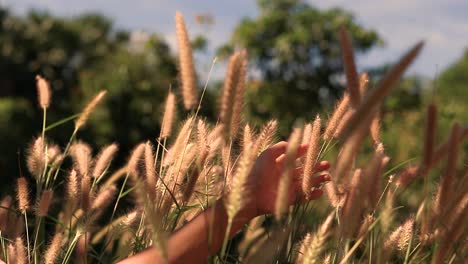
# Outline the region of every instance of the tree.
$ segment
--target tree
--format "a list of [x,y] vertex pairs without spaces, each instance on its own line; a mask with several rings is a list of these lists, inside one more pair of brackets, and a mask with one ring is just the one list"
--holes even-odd
[[[120,145],[120,159],[125,158],[131,146],[143,139],[156,137],[159,129],[159,119],[161,115],[161,107],[170,86],[177,83],[176,66],[175,60],[166,42],[156,34],[150,35],[138,43],[131,39],[128,32],[116,30],[113,26],[111,20],[99,14],[90,13],[70,18],[55,17],[47,13],[34,11],[23,17],[13,16],[8,10],[0,8],[0,145],[3,149],[0,153],[0,178],[18,176],[18,160],[23,160],[26,147],[41,130],[42,115],[37,105],[35,82],[35,75],[40,74],[50,81],[53,92],[52,103],[47,114],[47,124],[51,124],[81,111],[83,104],[100,90],[108,90],[105,106],[99,108],[93,115],[86,129],[80,132],[79,137],[89,142],[96,143],[98,147],[116,140]],[[66,143],[73,128],[73,122],[68,122],[60,127],[47,131],[47,135],[61,145]],[[24,164],[21,164],[23,174],[27,174]],[[17,152],[21,152],[19,159]]]
[[435,89],[434,93],[438,102],[442,107],[442,113],[450,119],[462,120],[466,122],[468,119],[468,111],[465,103],[468,101],[468,95],[467,91],[468,87],[468,47],[460,58],[445,70],[444,70],[440,76],[435,82]]
[[343,71],[338,36],[339,29],[344,26],[348,29],[353,39],[353,45],[356,53],[362,53],[367,51],[380,41],[375,31],[365,29],[355,22],[354,17],[350,13],[337,8],[324,11],[319,10],[310,5],[297,0],[258,0],[260,15],[254,19],[244,19],[235,29],[230,42],[219,49],[219,53],[225,54],[237,47],[246,48],[251,62],[256,71],[258,80],[251,82],[250,89],[248,93],[248,107],[253,119],[266,119],[274,117],[280,119],[282,124],[287,124],[283,128],[289,127],[297,116],[305,117],[311,120],[318,109],[331,104],[343,92],[343,85],[342,81]]

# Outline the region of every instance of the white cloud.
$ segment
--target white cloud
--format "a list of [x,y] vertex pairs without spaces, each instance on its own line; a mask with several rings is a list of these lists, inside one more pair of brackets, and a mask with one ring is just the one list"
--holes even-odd
[[463,49],[468,46],[468,18],[462,10],[468,10],[468,2],[457,1],[413,0],[374,1],[370,0],[347,1],[343,0],[321,0],[319,1],[308,1],[321,8],[328,8],[338,6],[353,12],[364,26],[376,29],[386,43],[385,49],[376,49],[358,60],[364,65],[376,65],[380,63],[393,61],[407,50],[413,44],[422,39],[426,41],[425,49],[409,71],[413,73],[421,73],[431,77],[436,74],[436,65],[439,69],[446,67],[463,54]]

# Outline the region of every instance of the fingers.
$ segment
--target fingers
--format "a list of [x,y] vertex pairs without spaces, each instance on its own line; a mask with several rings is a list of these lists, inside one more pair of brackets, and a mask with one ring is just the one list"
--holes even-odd
[[330,162],[328,161],[321,161],[319,162],[315,165],[314,172],[318,172],[328,170],[330,167]]
[[[308,145],[306,144],[300,144],[296,153],[296,159],[302,157],[307,151]],[[279,155],[274,157],[277,157],[275,161],[281,168],[284,164],[284,161],[286,156],[285,151],[286,153],[286,148],[285,148],[283,153],[282,153]]]
[[[320,162],[316,164],[312,173],[314,174],[319,172],[323,172],[329,169],[330,167],[330,163],[327,161],[320,161]],[[303,167],[298,167],[294,169],[293,173],[294,179],[297,179],[302,178],[303,174]]]
[[312,186],[316,188],[321,188],[321,185],[324,185],[322,184],[331,180],[330,174],[327,172],[325,172],[321,174],[312,178]]
[[[313,176],[312,179],[312,187],[315,188],[321,188],[323,184],[331,180],[331,177],[329,173],[327,172],[323,172],[323,173],[317,176]],[[296,178],[294,181],[295,186],[295,191],[302,191],[302,179],[300,178]]]
[[287,147],[287,143],[286,141],[282,141],[275,144],[268,148],[265,152],[266,152],[273,157],[275,157],[275,158],[286,152]]
[[294,200],[297,200],[301,202],[305,202],[310,200],[319,198],[322,194],[322,190],[321,189],[323,184],[331,180],[331,177],[328,172],[323,172],[323,173],[317,176],[313,177],[312,182],[312,188],[311,192],[307,195],[302,191],[302,179],[300,178],[296,178],[293,183],[294,187],[293,185],[294,194],[291,198]]

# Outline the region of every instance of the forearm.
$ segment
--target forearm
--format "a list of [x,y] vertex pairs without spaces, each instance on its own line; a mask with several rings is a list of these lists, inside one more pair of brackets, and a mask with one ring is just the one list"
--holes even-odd
[[[228,219],[223,202],[219,200],[211,207],[196,217],[190,222],[184,226],[171,236],[168,242],[167,249],[168,259],[169,263],[203,263],[210,256],[218,252],[222,245],[227,227]],[[160,253],[154,248],[150,248],[142,252],[123,261],[122,263],[164,263]],[[234,218],[229,238],[233,235],[247,223],[254,215],[246,211],[242,211]]]

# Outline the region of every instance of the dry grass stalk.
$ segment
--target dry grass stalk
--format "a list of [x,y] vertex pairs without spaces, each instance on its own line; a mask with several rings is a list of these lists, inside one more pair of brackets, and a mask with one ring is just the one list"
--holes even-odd
[[251,147],[252,147],[253,143],[253,133],[248,123],[244,127],[243,134],[243,138],[242,142],[243,150],[245,151],[246,148]]
[[47,216],[48,212],[53,196],[53,190],[44,190],[42,194],[37,207],[37,216],[39,217],[43,217]]
[[304,193],[305,193],[307,197],[310,195],[312,189],[313,179],[313,173],[315,165],[318,159],[319,151],[320,136],[321,124],[321,120],[318,114],[314,121],[311,133],[307,143],[308,143],[308,147],[306,155],[303,174],[302,189]]
[[[198,166],[194,166],[191,170],[185,189],[183,193],[183,203],[186,205],[192,196],[195,189],[195,186],[198,179],[200,175],[199,167]],[[206,154],[205,157],[203,158],[206,158]]]
[[275,217],[277,221],[281,220],[284,215],[287,211],[289,206],[290,199],[290,195],[289,191],[291,183],[292,178],[292,174],[295,166],[295,161],[297,153],[302,137],[302,128],[298,128],[296,127],[291,134],[287,142],[288,142],[287,148],[284,160],[284,165],[282,173],[279,181],[277,195],[275,205]]
[[74,169],[70,171],[67,182],[67,194],[69,201],[73,204],[71,205],[76,205],[80,192],[80,188],[81,183],[78,177],[76,170],[75,171]]
[[180,12],[176,12],[176,32],[179,54],[179,64],[181,77],[182,87],[182,92],[183,102],[185,109],[189,110],[196,107],[197,101],[197,92],[195,71],[193,61],[192,49],[183,16]]
[[450,197],[450,198],[445,207],[443,208],[442,213],[449,221],[447,222],[452,222],[452,220],[457,214],[458,211],[459,213],[459,209],[467,205],[463,203],[468,202],[468,170],[463,177],[454,185],[459,187],[458,188],[454,188],[453,193]]
[[313,235],[311,235],[309,240],[303,242],[309,242],[303,246],[305,250],[303,253],[302,263],[313,264],[317,263],[321,263],[320,257],[324,251],[325,247],[326,240],[328,239],[330,229],[333,223],[334,216],[334,212],[332,212]]
[[51,98],[51,91],[50,87],[49,82],[39,75],[36,75],[36,83],[38,94],[38,101],[41,108],[46,109],[49,107]]
[[364,181],[361,169],[356,169],[351,180],[350,190],[348,194],[344,203],[343,208],[341,219],[341,232],[343,236],[348,238],[353,236],[355,233],[361,218],[361,214],[363,207],[364,196],[365,190],[367,186],[367,182]]
[[296,260],[295,264],[296,263],[304,263],[304,255],[306,251],[308,246],[310,245],[312,238],[312,237],[311,233],[307,233],[303,239],[300,243]]
[[367,90],[369,80],[368,75],[366,72],[362,72],[364,73],[361,73],[359,81],[359,89],[361,97],[364,97]]
[[242,50],[240,53],[239,62],[239,72],[238,79],[235,90],[235,95],[233,105],[231,121],[230,130],[229,135],[230,133],[231,138],[235,138],[238,132],[239,126],[241,119],[242,110],[244,105],[245,89],[246,84],[247,62],[246,51]]
[[370,130],[371,139],[372,139],[374,145],[376,146],[380,144],[381,144],[380,127],[380,111],[378,111],[374,116],[371,123]]
[[253,234],[258,232],[258,230],[263,230],[262,225],[265,220],[265,216],[263,215],[253,218],[250,222],[249,222],[247,230],[245,231],[244,240],[246,239],[249,240],[248,238],[250,237],[254,237],[255,235]]
[[326,141],[331,139],[335,133],[339,125],[342,121],[342,118],[348,110],[349,104],[350,99],[348,94],[344,94],[344,95],[340,101],[336,106],[334,111],[331,116],[328,120],[327,125],[325,131],[323,135],[323,139]]
[[403,170],[404,171],[400,173],[395,184],[396,184],[397,187],[406,187],[416,178],[418,174],[419,168],[418,166],[409,166]]
[[347,123],[348,122],[349,122],[351,116],[354,114],[355,110],[351,109],[348,109],[341,118],[341,120],[337,126],[333,134],[333,137],[338,139],[341,138],[341,135],[343,131],[343,129]]
[[18,207],[22,214],[24,214],[29,208],[30,207],[29,194],[28,184],[26,178],[22,177],[19,177],[17,181],[17,195]]
[[70,147],[70,153],[74,161],[75,167],[79,173],[82,177],[87,176],[88,176],[90,167],[92,162],[92,152],[91,148],[88,144],[81,142],[77,142]]
[[254,148],[256,152],[256,155],[258,155],[270,146],[277,129],[278,123],[276,120],[270,120],[262,129],[255,143],[255,147]]
[[436,216],[441,213],[442,209],[449,200],[450,197],[453,193],[453,184],[458,156],[458,149],[459,143],[458,139],[461,131],[459,123],[455,123],[452,127],[451,135],[449,140],[447,160],[447,164],[443,176],[440,181],[440,184],[437,197],[434,208]]
[[[233,116],[237,114],[234,113],[234,108],[235,100],[238,94],[236,90],[240,83],[244,81],[240,78],[245,77],[245,73],[241,73],[246,70],[245,69],[244,61],[242,52],[236,52],[230,57],[227,71],[224,83],[222,95],[221,99],[220,116],[220,120],[223,126],[223,133],[226,141],[233,137],[232,136],[231,132],[235,132],[231,126],[233,123]],[[239,86],[243,88],[243,85]],[[237,115],[241,115],[238,112]]]
[[7,250],[8,262],[6,263],[20,263],[17,259],[15,246],[11,243],[9,243],[8,246]]
[[75,124],[75,131],[79,130],[87,121],[89,118],[92,112],[94,112],[94,111],[96,107],[101,101],[106,94],[108,92],[104,91],[101,91],[87,104],[76,121]]
[[58,146],[54,144],[55,145],[49,145],[47,148],[47,153],[46,157],[47,161],[47,164],[49,164],[53,167],[55,167],[58,163],[62,161],[63,157],[63,156],[59,147]]
[[165,157],[163,163],[164,166],[168,165],[176,161],[177,160],[176,155],[179,155],[184,152],[184,150],[188,143],[192,134],[192,124],[194,120],[192,116],[185,121],[184,122],[175,141]]
[[82,264],[87,263],[87,255],[89,240],[88,242],[89,233],[85,233],[79,237],[75,247],[75,259],[74,263],[78,264]]
[[24,263],[29,263],[28,258],[27,251],[24,241],[22,237],[17,237],[15,240],[15,255],[17,263],[26,264]]
[[239,244],[238,250],[243,259],[246,256],[251,252],[257,251],[259,243],[258,242],[263,240],[265,236],[265,231],[263,228],[260,228],[249,231],[251,229],[247,229],[243,239]]
[[96,160],[96,161],[92,174],[93,177],[98,179],[102,177],[104,173],[107,169],[109,167],[110,163],[118,150],[118,145],[115,143],[112,144],[107,146],[101,151]]
[[143,143],[139,143],[133,150],[127,163],[127,174],[132,176],[136,178],[140,178],[140,171],[139,173],[140,166],[140,162],[145,149],[145,144]]
[[217,125],[216,127],[211,130],[208,134],[206,142],[208,144],[209,150],[208,154],[207,161],[213,159],[218,152],[222,145],[224,141],[221,135],[222,133],[222,125]]
[[359,229],[357,237],[360,238],[364,236],[367,232],[369,229],[371,225],[374,221],[375,220],[373,216],[371,214],[367,214],[369,215],[365,216]]
[[184,183],[186,178],[187,172],[189,172],[190,167],[194,162],[195,161],[198,149],[197,148],[194,143],[191,143],[187,145],[185,150],[183,154],[178,156],[177,160],[176,161],[170,169],[171,173],[172,174],[176,174],[175,183],[176,185],[180,186]]
[[27,165],[28,169],[33,176],[37,179],[41,176],[42,173],[45,168],[45,152],[44,154],[45,147],[45,143],[43,137],[39,137],[34,140],[34,141],[28,150],[27,161]]
[[455,203],[455,206],[453,206],[453,210],[448,211],[447,220],[447,225],[449,228],[455,226],[459,219],[463,213],[467,208],[468,202],[468,193],[464,192],[461,196],[460,200]]
[[351,106],[354,108],[357,108],[360,102],[360,94],[359,87],[360,85],[354,59],[354,54],[350,36],[348,31],[344,28],[340,28],[340,43],[342,51],[342,55],[347,82],[347,86],[350,97]]
[[303,135],[301,143],[302,145],[307,144],[308,144],[308,142],[310,138],[312,130],[312,125],[311,123],[307,123],[304,127]]
[[412,235],[413,230],[414,220],[413,218],[409,218],[401,225],[394,230],[386,240],[384,244],[383,250],[387,255],[395,249],[395,248],[401,252],[405,251],[407,248]]
[[393,213],[394,207],[394,200],[393,195],[389,192],[388,191],[385,198],[383,207],[380,211],[380,226],[383,234],[385,234],[389,231],[392,224],[394,220],[394,211]]
[[57,232],[53,237],[44,255],[44,263],[47,264],[52,264],[56,263],[56,261],[60,253],[62,246],[63,237],[61,232]]
[[162,122],[161,127],[161,131],[160,138],[166,138],[170,136],[171,135],[175,116],[176,105],[174,93],[170,90],[165,103],[165,108]]
[[252,147],[245,149],[241,155],[239,163],[235,173],[231,180],[229,193],[227,194],[227,198],[225,203],[227,214],[230,219],[233,219],[238,212],[248,201],[244,198],[249,196],[247,192],[250,192],[246,185],[248,176],[251,170],[253,163],[252,154],[251,156]]
[[13,200],[11,196],[7,196],[3,198],[0,203],[0,230],[4,235],[7,231],[9,214],[9,209],[11,208]]
[[84,176],[81,181],[81,208],[86,212],[90,206],[91,200],[91,177],[87,176]]
[[[439,162],[441,160],[446,157],[447,153],[449,149],[450,141],[450,136],[445,142],[438,146],[434,152],[433,158],[432,161],[432,166],[433,166]],[[468,135],[468,127],[464,127],[460,133],[458,140],[458,142],[462,142]]]
[[124,215],[124,220],[123,218],[122,224],[125,226],[130,227],[134,225],[141,214],[141,210],[140,212],[138,209]]
[[364,139],[367,135],[369,131],[369,126],[372,119],[372,115],[367,115],[365,119],[360,120],[359,125],[349,138],[344,142],[343,146],[338,158],[334,172],[335,181],[342,180],[347,181],[347,177],[359,148],[360,148]]
[[332,181],[331,181],[324,185],[324,190],[327,197],[330,203],[334,208],[338,207],[342,207],[344,203],[345,199],[344,194],[340,194],[338,188],[334,182]]
[[425,134],[423,152],[423,158],[422,162],[423,174],[426,174],[429,170],[431,168],[434,154],[434,147],[437,122],[437,108],[433,103],[428,106],[425,127]]
[[110,223],[102,228],[97,232],[93,236],[91,243],[92,245],[98,244],[106,235],[110,239],[118,239],[118,235],[125,231],[125,228],[132,227],[135,223],[141,216],[141,212],[138,210],[134,210],[115,219]]
[[153,151],[153,146],[148,140],[145,144],[144,153],[145,165],[146,181],[148,186],[147,190],[150,196],[150,197],[155,198],[156,192],[155,194],[155,190],[158,178],[156,174],[155,166],[154,161],[155,159]]
[[[9,223],[9,229],[14,229],[12,233],[13,235],[12,237],[14,238],[23,236],[25,231],[25,222],[24,217],[19,215],[18,216],[14,215],[16,216],[12,217],[10,222]],[[11,228],[12,227],[14,228]]]
[[[466,218],[465,221],[465,222],[454,228],[455,231],[451,232],[447,235],[447,239],[446,239],[442,242],[438,248],[437,252],[435,252],[433,259],[431,263],[438,264],[447,263],[443,261],[446,257],[451,255],[449,254],[453,252],[453,246],[456,242],[452,240],[448,239],[453,237],[458,234],[463,234],[466,229]],[[465,218],[468,216],[467,212],[464,215]],[[462,253],[467,251],[464,251],[462,248]],[[460,258],[464,258],[463,256]]]
[[453,250],[453,245],[458,242],[461,237],[466,237],[466,229],[468,225],[466,219],[468,216],[468,210],[467,206],[468,202],[468,199],[465,195],[465,199],[461,203],[456,209],[456,213],[449,223],[447,223],[447,229],[444,235],[438,236],[441,240],[437,251],[434,256],[432,263],[443,263],[444,257],[450,254]]
[[375,152],[370,162],[366,167],[364,171],[363,170],[364,177],[371,188],[369,188],[368,196],[369,206],[374,209],[380,196],[382,192],[382,177],[381,173],[383,168],[388,162],[388,157],[385,157],[383,150],[383,145],[380,143],[377,147]]
[[100,191],[97,196],[94,200],[91,207],[94,210],[103,210],[103,208],[107,207],[112,201],[118,189],[114,186],[116,185],[112,185],[107,187],[103,190],[100,190]]
[[229,146],[227,145],[223,145],[221,152],[222,165],[225,176],[225,181],[229,186],[230,184],[230,178],[232,167],[231,169],[232,164],[231,159],[231,150]]
[[396,65],[380,80],[375,89],[369,91],[364,98],[362,102],[356,110],[355,114],[351,117],[349,121],[343,130],[343,137],[344,139],[348,138],[357,127],[361,124],[360,120],[365,119],[370,115],[373,115],[378,106],[388,94],[406,69],[416,57],[419,53],[423,46],[423,42],[420,42],[413,47],[408,53],[404,55]]
[[197,124],[197,145],[198,151],[197,156],[196,167],[197,165],[199,171],[201,171],[202,170],[204,166],[204,162],[208,157],[210,151],[210,147],[208,144],[208,131],[205,123],[201,120],[199,120]]

